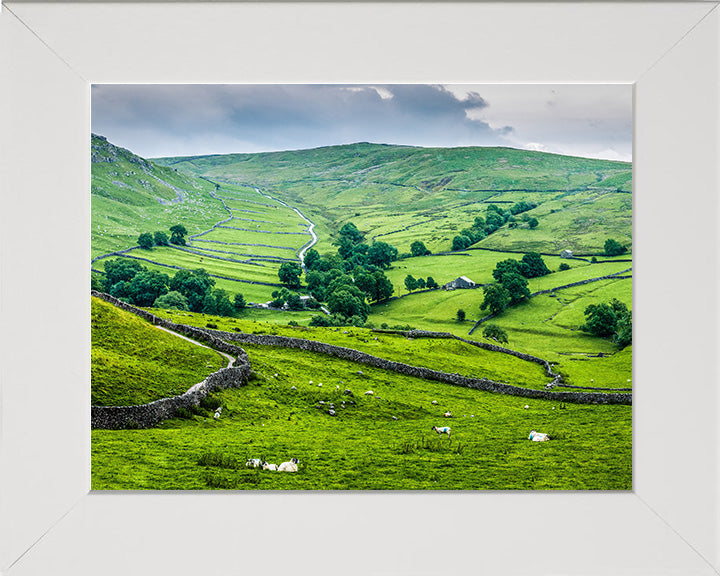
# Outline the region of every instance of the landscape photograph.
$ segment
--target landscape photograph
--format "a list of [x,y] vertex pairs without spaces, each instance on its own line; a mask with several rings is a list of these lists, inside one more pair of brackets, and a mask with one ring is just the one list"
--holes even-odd
[[632,490],[632,286],[633,282],[632,91],[631,85],[433,85],[427,84],[125,85],[92,85],[91,182],[91,477],[93,490]]

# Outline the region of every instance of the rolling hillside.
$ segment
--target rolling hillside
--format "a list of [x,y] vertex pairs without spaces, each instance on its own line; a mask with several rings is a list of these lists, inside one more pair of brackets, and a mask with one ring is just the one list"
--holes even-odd
[[511,230],[507,224],[496,233],[479,242],[478,246],[500,249],[522,248],[554,253],[569,247],[577,253],[600,253],[605,238],[612,237],[627,245],[631,244],[632,171],[628,163],[572,157],[506,148],[423,148],[360,143],[306,150],[253,154],[241,154],[159,159],[155,162],[195,175],[229,183],[252,184],[316,216],[321,237],[318,250],[330,250],[334,234],[346,222],[353,221],[368,238],[377,238],[395,245],[401,252],[407,252],[412,241],[422,239],[432,252],[450,250],[453,236],[473,222],[475,216],[484,214],[488,204],[494,203],[506,208],[522,199],[539,205],[526,215],[538,218],[540,225],[532,231],[522,226]]

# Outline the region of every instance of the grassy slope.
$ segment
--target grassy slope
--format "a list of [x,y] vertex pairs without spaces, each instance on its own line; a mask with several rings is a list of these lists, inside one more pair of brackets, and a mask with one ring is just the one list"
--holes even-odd
[[190,343],[158,329],[134,315],[121,310],[99,299],[92,298],[92,324],[91,404],[96,405],[127,405],[144,403],[161,398],[180,394],[212,373],[226,365],[225,359],[216,352]]
[[[631,489],[631,407],[572,405],[563,410],[555,403],[478,392],[362,367],[363,376],[356,375],[357,364],[304,352],[246,346],[259,379],[240,389],[222,391],[223,417],[217,422],[210,418],[166,421],[154,430],[92,431],[92,489],[101,489],[327,489]],[[198,464],[200,457],[215,453],[242,463],[253,456],[277,463],[295,456],[301,459],[300,473],[285,474]],[[352,389],[357,405],[340,408],[340,400],[350,398],[335,391],[335,384]],[[526,440],[531,428],[548,432],[554,439],[544,444]],[[451,425],[453,432],[452,443],[429,430],[432,425]],[[317,405],[318,401],[334,402],[338,416],[332,417]],[[445,409],[453,412],[453,419],[441,418]],[[363,394],[369,388],[377,394],[372,398]]]
[[[522,242],[534,249],[554,252],[566,248],[599,253],[606,237],[615,237],[624,244],[630,241],[630,195],[622,192],[630,189],[631,175],[630,164],[570,157],[504,148],[466,148],[440,149],[368,144],[356,144],[288,152],[160,159],[156,161],[182,170],[224,180],[257,184],[315,216],[322,239],[317,249],[330,249],[329,237],[350,219],[371,237],[431,218],[434,223],[382,237],[406,252],[414,239],[422,239],[432,251],[449,249],[453,235],[473,221],[475,215],[484,213],[488,201],[514,202],[524,199],[544,204],[530,214],[538,217],[540,225],[536,230],[504,229],[503,241],[488,239],[480,245],[514,247]],[[575,231],[592,228],[592,234],[579,243]],[[531,192],[512,192],[521,189]]]
[[[169,234],[168,227],[179,223],[184,224],[191,234],[208,228],[217,221],[227,217],[221,203],[208,195],[215,187],[208,182],[165,167],[156,165],[112,144],[100,137],[93,135],[91,144],[92,160],[92,182],[91,191],[92,213],[91,239],[93,256],[136,245],[140,233],[162,230]],[[179,193],[183,201],[177,202]]]

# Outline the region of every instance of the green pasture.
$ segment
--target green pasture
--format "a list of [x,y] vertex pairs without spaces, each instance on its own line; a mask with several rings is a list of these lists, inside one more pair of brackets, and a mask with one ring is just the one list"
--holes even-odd
[[124,405],[139,404],[184,393],[188,388],[201,381],[211,373],[227,365],[227,360],[215,351],[198,346],[163,331],[134,315],[96,298],[92,298],[91,319],[92,362],[91,367],[91,405]]
[[[631,406],[573,405],[490,394],[404,376],[309,352],[245,345],[258,378],[242,388],[224,391],[216,396],[223,406],[222,417],[216,422],[210,414],[166,421],[150,430],[92,430],[92,486],[93,490],[127,489],[293,489],[382,490],[543,489],[568,490],[584,489],[631,490]],[[300,470],[296,474],[244,469],[247,458],[261,458],[277,464],[293,457],[300,458]],[[537,444],[526,439],[532,428],[550,434],[552,441]],[[452,427],[452,437],[439,439],[430,429],[432,425]],[[327,414],[328,403],[333,403],[337,416]],[[451,411],[453,418],[443,418],[444,411]],[[346,388],[352,391],[352,397],[343,393]],[[373,397],[363,393],[373,389]]]
[[277,254],[276,255],[286,257],[292,257],[296,251],[311,239],[310,234],[273,234],[250,231],[237,230],[228,228],[221,228],[219,227],[199,237],[200,239],[232,243],[255,244],[261,244],[267,246],[248,246],[248,248],[261,248],[270,246]]
[[158,315],[179,323],[203,327],[209,322],[228,332],[242,331],[248,333],[278,335],[319,341],[334,345],[356,349],[378,357],[423,367],[479,378],[484,377],[496,381],[529,388],[540,388],[550,381],[540,364],[525,361],[510,355],[489,351],[452,339],[408,339],[401,335],[373,332],[369,329],[348,327],[338,328],[318,328],[271,325],[250,321],[251,315],[242,314],[240,318],[225,318],[172,311],[152,310]]

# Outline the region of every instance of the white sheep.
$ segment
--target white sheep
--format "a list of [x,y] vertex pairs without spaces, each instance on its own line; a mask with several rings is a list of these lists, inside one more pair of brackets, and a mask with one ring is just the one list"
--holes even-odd
[[438,433],[440,439],[442,436],[442,434],[447,434],[448,437],[450,437],[450,433],[451,431],[450,427],[442,427],[432,426],[431,429],[432,430]]
[[246,461],[246,467],[251,468],[256,468],[260,467],[263,463],[260,459],[256,458],[253,458]]
[[532,430],[529,435],[528,440],[530,440],[536,442],[548,441],[551,438],[545,433],[541,433],[537,432],[534,430]]
[[264,470],[277,471],[278,469],[277,465],[272,463],[263,462],[262,465],[262,469]]
[[437,405],[438,403],[438,401],[434,400],[430,403],[433,405]]
[[452,417],[452,415],[450,411],[448,411],[444,413],[444,417],[448,418],[451,417]]
[[277,470],[287,472],[298,472],[298,466],[299,460],[293,457],[290,461],[283,462],[278,466]]
[[375,393],[371,390],[369,390],[365,392],[365,395],[369,395],[371,396]]

